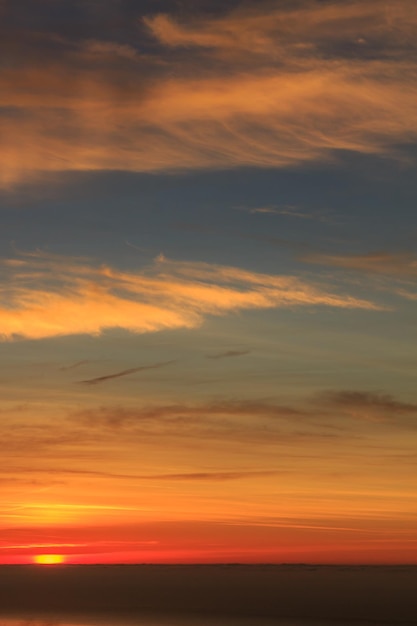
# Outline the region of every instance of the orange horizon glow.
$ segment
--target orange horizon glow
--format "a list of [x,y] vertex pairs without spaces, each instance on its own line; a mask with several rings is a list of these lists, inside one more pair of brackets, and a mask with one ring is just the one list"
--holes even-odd
[[72,555],[52,555],[18,556],[0,559],[0,566],[17,565],[33,565],[48,566],[71,565],[171,565],[223,565],[228,564],[251,565],[299,565],[304,564],[308,565],[361,566],[381,566],[416,565],[417,559],[415,554],[410,554],[405,547],[392,554],[380,553],[376,551],[367,550],[357,553],[350,553],[345,549],[326,553],[316,553],[312,550],[305,554],[300,551],[296,554],[289,552],[280,553],[274,552],[268,553],[264,552],[215,554],[211,555],[197,551],[191,553],[178,551],[157,553],[151,558],[144,558],[136,553],[116,553],[112,555],[91,553]]
[[[380,543],[374,546],[364,545],[356,542],[346,543],[321,541],[319,546],[312,541],[291,542],[286,545],[266,547],[256,546],[256,538],[245,546],[226,545],[209,548],[185,546],[184,538],[174,545],[148,550],[139,550],[132,546],[121,549],[116,546],[108,546],[101,551],[95,545],[84,545],[84,549],[67,552],[60,554],[51,553],[35,554],[24,548],[14,555],[11,551],[0,556],[0,565],[44,565],[48,566],[61,565],[98,565],[141,564],[158,565],[239,564],[280,564],[348,565],[412,565],[417,563],[417,552],[403,541],[391,542],[391,547],[385,547]],[[211,544],[210,537],[201,538],[201,543]]]

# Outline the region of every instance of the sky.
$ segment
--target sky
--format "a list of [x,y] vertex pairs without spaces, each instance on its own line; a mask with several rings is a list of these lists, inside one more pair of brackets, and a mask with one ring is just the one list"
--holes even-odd
[[0,341],[0,563],[29,563],[43,555],[61,554],[67,563],[189,563],[214,562],[417,563],[417,388],[416,384],[417,220],[417,11],[414,0],[251,0],[0,0],[0,34],[3,52],[0,68]]

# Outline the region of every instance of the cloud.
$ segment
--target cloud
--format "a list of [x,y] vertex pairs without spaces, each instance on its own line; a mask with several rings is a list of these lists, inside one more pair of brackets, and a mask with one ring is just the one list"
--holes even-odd
[[412,253],[405,252],[395,253],[382,251],[363,254],[342,255],[320,254],[311,254],[303,256],[303,260],[312,263],[360,271],[362,272],[392,276],[417,278],[417,257]]
[[[119,467],[111,464],[101,467],[100,462],[118,455],[125,460],[137,457],[138,446],[165,450],[168,458],[171,451],[183,446],[184,450],[200,446],[207,451],[211,449],[221,458],[228,459],[230,445],[280,446],[280,460],[317,458],[317,450],[310,449],[313,442],[331,451],[336,441],[348,448],[353,447],[355,454],[368,454],[369,438],[374,439],[374,445],[390,454],[397,454],[401,449],[396,446],[396,438],[387,441],[386,436],[416,432],[417,403],[374,391],[343,390],[325,390],[318,394],[295,398],[285,403],[278,399],[214,398],[199,402],[189,402],[94,406],[60,413],[62,419],[49,418],[41,414],[37,417],[30,415],[11,420],[4,416],[1,426],[2,455],[7,461],[0,473],[4,477],[16,477],[25,482],[29,471],[40,488],[48,484],[44,474],[50,475],[51,483],[56,479],[65,480],[67,475],[126,480],[234,480],[251,477],[254,468],[238,466],[214,467],[202,465],[193,466],[192,471],[171,471],[170,466],[146,465],[140,474],[136,473],[136,466],[129,470],[125,464]],[[276,469],[257,465],[256,472]],[[279,464],[280,469],[289,469],[286,464]]]
[[[45,175],[67,171],[126,170],[136,172],[149,172],[241,167],[284,167],[333,158],[338,151],[397,155],[399,145],[417,140],[415,40],[417,29],[413,0],[386,1],[366,0],[362,2],[308,2],[289,8],[276,3],[258,4],[249,11],[235,10],[219,17],[198,16],[180,21],[172,14],[145,15],[146,37],[153,37],[152,54],[139,56],[131,43],[109,40],[100,32],[80,43],[80,34],[70,42],[50,38],[44,51],[37,34],[19,30],[19,47],[11,33],[7,36],[8,53],[13,61],[0,69],[0,129],[3,144],[0,159],[1,184],[5,187]],[[180,54],[183,48],[193,47],[192,54]]]
[[100,433],[100,438],[130,442],[139,440],[154,445],[163,440],[167,446],[170,441],[188,441],[209,442],[261,443],[300,443],[315,440],[323,442],[346,436],[346,429],[335,429],[332,423],[324,424],[321,415],[315,406],[288,405],[266,400],[241,400],[225,399],[208,401],[200,403],[181,403],[161,405],[135,406],[112,405],[74,411],[69,416],[69,423],[76,424],[79,429],[85,428],[87,433]]
[[336,414],[357,420],[384,423],[392,427],[415,430],[417,426],[417,404],[404,402],[395,398],[388,394],[365,391],[342,390],[340,391],[327,391],[318,395],[315,401],[320,406],[323,413],[328,413],[334,411]]
[[[48,469],[43,467],[32,467],[28,468],[14,467],[13,469],[9,468],[0,469],[0,482],[5,483],[21,482],[31,485],[38,485],[65,484],[64,480],[56,480],[56,477],[75,476],[125,480],[141,481],[213,481],[217,482],[240,480],[278,475],[283,473],[283,471],[270,469],[266,470],[209,471],[174,473],[148,474],[125,474],[102,471],[97,471],[91,470],[59,468]],[[29,473],[35,475],[51,475],[49,477],[33,480],[35,479],[27,477]]]
[[263,416],[275,418],[291,418],[304,417],[311,414],[307,410],[260,400],[251,401],[223,400],[196,404],[183,404],[161,405],[128,409],[121,407],[104,407],[98,411],[85,410],[78,414],[81,418],[97,420],[102,423],[106,423],[110,426],[128,425],[139,422],[164,420],[171,421],[178,421],[184,418],[204,418],[208,416],[231,416],[235,417],[250,416]]
[[326,403],[339,407],[345,410],[363,410],[382,414],[387,413],[396,415],[401,414],[413,414],[417,415],[417,404],[399,401],[389,394],[383,394],[371,392],[353,391],[328,391],[321,395],[321,399]]
[[1,453],[4,458],[8,457],[12,467],[21,459],[23,463],[30,459],[34,450],[42,454],[42,459],[46,460],[57,457],[71,459],[88,457],[95,454],[93,451],[99,440],[97,433],[88,433],[85,428],[70,426],[60,423],[52,423],[46,418],[42,419],[31,416],[30,418],[11,421],[5,419],[0,429],[1,441]]
[[[379,0],[365,0],[360,2],[356,0],[343,3],[311,1],[285,5],[274,2],[267,4],[259,3],[256,8],[245,9],[240,7],[228,14],[210,19],[198,17],[187,21],[179,20],[168,14],[161,13],[144,19],[145,23],[159,41],[173,48],[191,47],[252,56],[270,56],[279,52],[285,59],[309,56],[318,48],[323,50],[341,41],[351,43],[350,54],[363,54],[361,47],[367,44],[374,48],[383,43],[397,50],[416,45],[411,39],[401,40],[401,33],[410,35],[417,21],[411,0],[387,1],[382,8]],[[342,48],[333,50],[333,54],[343,55],[348,52]]]
[[119,372],[90,379],[79,381],[82,384],[93,385],[97,384],[113,379],[122,377],[127,376],[134,373],[156,369],[164,367],[175,362],[176,361],[171,360],[166,362],[158,363],[150,365],[137,367],[124,370]]
[[[99,423],[114,427],[131,427],[136,424],[157,421],[180,424],[188,424],[213,417],[246,418],[263,419],[288,422],[297,428],[302,424],[320,427],[333,425],[340,418],[347,417],[364,419],[373,418],[399,425],[405,425],[395,420],[402,416],[417,416],[417,404],[404,402],[391,395],[369,391],[341,390],[332,390],[295,400],[290,404],[281,404],[277,402],[262,400],[228,400],[208,402],[204,404],[183,404],[125,409],[121,407],[104,407],[98,411],[87,411],[80,414],[84,420],[97,419]],[[340,422],[341,429],[344,430],[343,423]]]
[[219,359],[237,357],[243,356],[248,354],[251,352],[248,350],[231,350],[227,351],[211,355],[206,355],[206,358],[213,359]]
[[314,220],[321,222],[332,222],[331,218],[327,215],[323,213],[319,213],[315,211],[311,211],[301,210],[299,207],[291,205],[286,205],[282,207],[272,205],[274,206],[267,206],[248,208],[250,207],[239,207],[240,209],[252,214],[278,215],[286,217],[292,217],[301,219]]
[[95,57],[103,57],[107,60],[115,57],[119,57],[131,60],[135,60],[139,58],[139,55],[136,49],[129,45],[125,44],[120,44],[116,42],[112,42],[96,40],[86,40],[79,48],[81,54],[83,58],[90,56]]
[[159,432],[162,427],[165,434],[172,433],[190,436],[223,436],[227,438],[253,437],[265,440],[272,437],[303,439],[320,435],[321,437],[340,436],[346,438],[356,430],[358,422],[378,422],[402,429],[416,429],[417,404],[397,399],[391,395],[370,391],[342,390],[326,390],[318,394],[295,399],[289,405],[270,400],[238,400],[228,399],[207,401],[199,404],[185,403],[131,407],[115,406],[106,406],[78,411],[70,415],[77,423],[88,427],[121,431]]
[[89,360],[82,360],[77,362],[76,362],[67,366],[63,366],[59,368],[62,371],[67,371],[78,368],[84,365],[89,363]]
[[185,473],[175,474],[167,474],[144,476],[139,477],[145,480],[192,481],[214,481],[218,482],[238,480],[270,476],[281,474],[282,472],[275,470],[255,470],[253,471],[246,471],[204,472]]
[[308,283],[294,276],[261,274],[233,267],[199,263],[172,261],[160,256],[151,266],[135,271],[125,272],[103,265],[96,265],[84,259],[73,259],[36,252],[1,262],[0,267],[4,280],[0,293],[0,325],[3,341],[20,337],[33,339],[78,334],[98,334],[107,329],[120,328],[136,333],[154,332],[165,329],[194,328],[200,326],[208,315],[221,316],[245,310],[281,308],[300,306],[325,306],[350,309],[379,310],[384,308],[371,301],[336,293],[328,289]]
[[[215,400],[198,403],[187,402],[167,404],[135,405],[108,405],[64,411],[59,408],[51,418],[40,413],[37,417],[31,414],[16,420],[4,419],[0,426],[1,452],[4,463],[0,475],[22,478],[24,483],[30,471],[32,481],[39,479],[40,489],[58,479],[63,481],[86,477],[121,480],[167,481],[172,480],[211,480],[220,481],[252,478],[249,474],[254,468],[228,465],[229,451],[225,450],[225,466],[208,467],[202,459],[193,464],[191,471],[172,471],[171,453],[183,445],[185,454],[190,445],[201,447],[207,454],[210,449],[218,455],[222,446],[255,444],[264,445],[309,443],[313,440],[325,443],[341,436],[340,432],[331,427],[315,426],[312,414],[306,408],[259,400]],[[140,449],[148,459],[139,475],[135,460],[131,467],[124,462],[136,458]],[[144,449],[164,451],[161,459],[162,465],[154,462],[160,453],[148,455]],[[256,472],[275,469],[257,464]],[[124,459],[122,465],[113,465],[116,458]],[[294,450],[289,450],[288,456],[294,456]],[[50,476],[51,480],[45,480],[45,474]]]

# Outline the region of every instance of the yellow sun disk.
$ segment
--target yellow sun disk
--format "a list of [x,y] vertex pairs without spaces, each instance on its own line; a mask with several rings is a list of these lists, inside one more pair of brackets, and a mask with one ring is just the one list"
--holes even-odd
[[65,562],[65,557],[62,555],[50,554],[46,554],[44,555],[36,555],[33,559],[36,564],[45,565],[50,565],[61,564]]

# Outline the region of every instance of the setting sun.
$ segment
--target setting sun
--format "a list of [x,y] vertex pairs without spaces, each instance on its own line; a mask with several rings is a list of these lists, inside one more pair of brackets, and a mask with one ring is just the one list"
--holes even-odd
[[52,565],[61,564],[65,562],[65,558],[63,555],[49,554],[46,554],[42,555],[36,555],[33,560],[34,560],[34,563],[41,565]]

